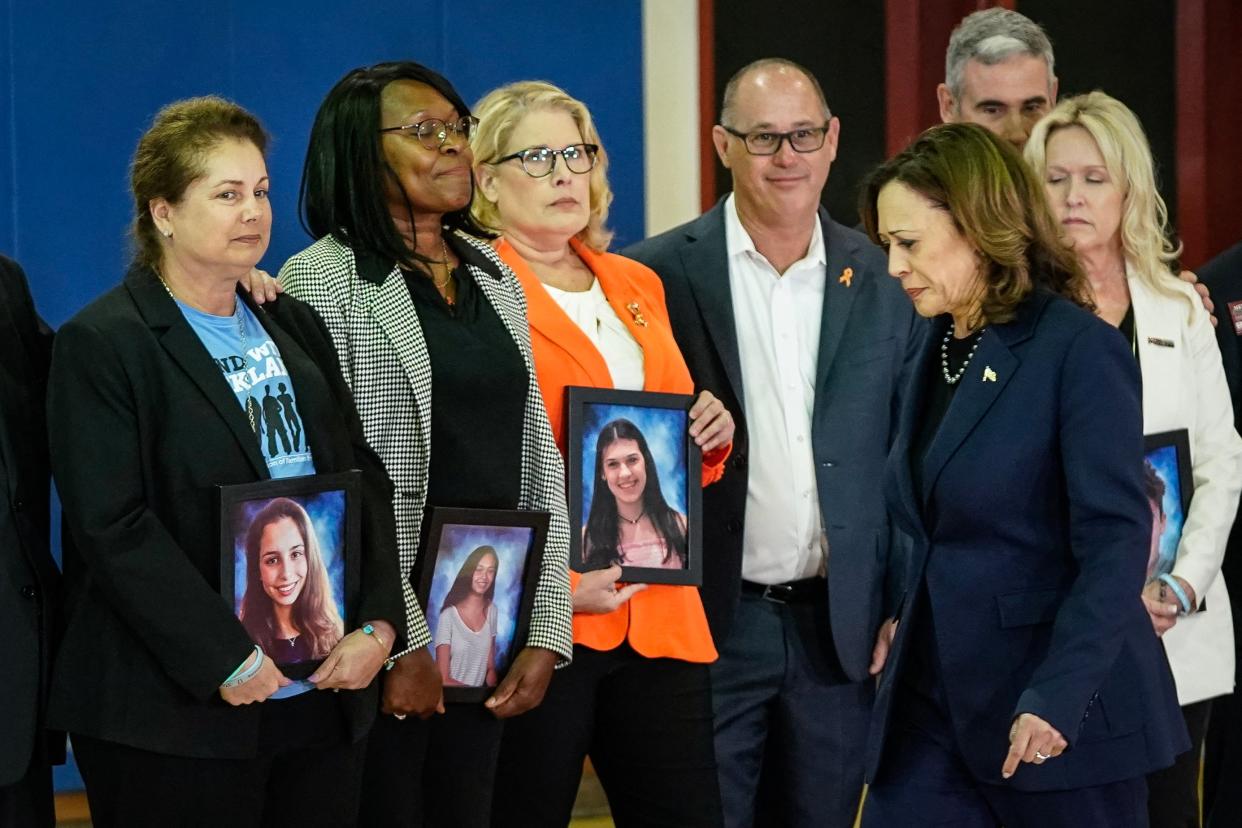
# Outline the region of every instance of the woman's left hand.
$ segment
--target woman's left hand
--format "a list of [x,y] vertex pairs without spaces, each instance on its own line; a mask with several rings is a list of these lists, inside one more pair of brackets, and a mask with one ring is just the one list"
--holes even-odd
[[[387,622],[373,622],[382,637],[356,630],[343,637],[332,650],[324,661],[308,679],[320,689],[334,689],[355,690],[367,687],[384,664],[391,649],[395,633]],[[387,631],[380,630],[381,623],[388,627]]]
[[1058,731],[1043,719],[1031,713],[1022,713],[1015,719],[1010,731],[1009,738],[1011,746],[1002,768],[1002,777],[1007,779],[1011,777],[1016,770],[1020,762],[1042,764],[1045,760],[1057,757],[1068,747],[1068,743]]
[[251,296],[255,303],[261,305],[268,301],[275,301],[284,290],[282,285],[265,271],[257,268],[253,268],[248,274],[240,279],[240,284]]
[[557,655],[550,650],[534,647],[525,647],[519,652],[504,678],[492,696],[485,702],[485,706],[498,718],[507,718],[518,715],[534,708],[542,701],[556,664]]
[[688,432],[704,453],[730,443],[733,438],[735,427],[733,417],[718,399],[710,391],[702,391],[689,412],[691,424]]
[[1154,631],[1160,637],[1177,623],[1180,606],[1176,598],[1168,593],[1167,586],[1158,580],[1154,580],[1145,586],[1142,593],[1142,600],[1152,622]]

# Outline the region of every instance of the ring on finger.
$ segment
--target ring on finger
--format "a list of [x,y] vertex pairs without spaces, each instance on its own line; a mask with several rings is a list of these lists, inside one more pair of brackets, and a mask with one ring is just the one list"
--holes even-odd
[[404,720],[407,718],[407,714],[398,713],[394,713],[393,715],[395,719],[400,720]]
[[1042,762],[1048,759],[1053,758],[1051,755],[1047,755],[1036,749],[1034,757],[1037,762]]

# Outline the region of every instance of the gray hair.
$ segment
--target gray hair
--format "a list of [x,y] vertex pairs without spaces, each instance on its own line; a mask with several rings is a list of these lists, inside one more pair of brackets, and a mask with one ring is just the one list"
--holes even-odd
[[1042,27],[1020,13],[1002,8],[991,8],[968,15],[952,32],[946,56],[945,83],[955,101],[960,101],[963,94],[963,77],[966,63],[972,59],[989,66],[997,64],[1019,54],[1042,58],[1047,65],[1050,85],[1055,79],[1052,45]]
[[723,92],[720,116],[720,124],[725,125],[732,123],[732,116],[739,85],[748,75],[759,70],[773,68],[782,68],[798,72],[808,80],[822,106],[826,121],[832,118],[823,90],[816,77],[807,69],[794,61],[778,57],[769,57],[756,60],[739,69],[728,81]]

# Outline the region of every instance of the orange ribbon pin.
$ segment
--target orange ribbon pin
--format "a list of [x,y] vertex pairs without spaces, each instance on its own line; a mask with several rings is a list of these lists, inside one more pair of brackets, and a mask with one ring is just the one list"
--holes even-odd
[[838,279],[838,283],[845,285],[847,288],[851,286],[853,275],[853,271],[851,267],[846,267]]
[[639,326],[644,327],[648,324],[641,312],[637,301],[632,301],[626,305],[626,309],[632,314],[634,323]]

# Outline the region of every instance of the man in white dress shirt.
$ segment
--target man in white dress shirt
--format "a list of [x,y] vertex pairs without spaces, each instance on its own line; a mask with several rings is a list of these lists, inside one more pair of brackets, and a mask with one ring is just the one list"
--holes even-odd
[[895,599],[899,568],[889,566],[890,532],[880,487],[907,358],[923,330],[896,280],[887,277],[885,255],[859,234],[833,221],[819,205],[842,129],[813,75],[784,59],[764,59],[741,69],[728,84],[713,139],[721,161],[731,172],[734,191],[702,217],[623,251],[654,268],[664,281],[673,330],[698,389],[712,390],[736,417],[734,448],[723,480],[703,492],[704,601],[720,656],[712,671],[716,753],[727,825],[851,826],[862,789],[862,750],[874,685],[868,673],[877,626]]

